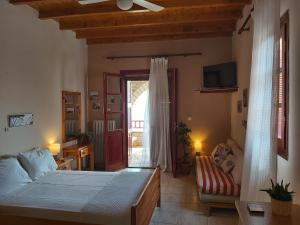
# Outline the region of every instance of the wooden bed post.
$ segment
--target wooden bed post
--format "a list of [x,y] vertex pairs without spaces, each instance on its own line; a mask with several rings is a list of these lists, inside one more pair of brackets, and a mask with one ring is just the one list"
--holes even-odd
[[160,182],[159,183],[159,198],[157,202],[157,207],[159,207],[160,209],[161,205],[161,170],[160,166],[157,167],[158,171],[158,178]]
[[132,206],[131,211],[131,225],[149,225],[150,222],[154,211],[156,207],[156,206],[160,207],[161,192],[160,187],[161,186],[160,181],[160,169],[158,166],[153,173],[146,186],[145,187],[136,203]]

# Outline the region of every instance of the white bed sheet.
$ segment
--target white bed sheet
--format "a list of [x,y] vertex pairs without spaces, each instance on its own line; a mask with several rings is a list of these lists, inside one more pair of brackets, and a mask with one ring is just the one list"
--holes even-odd
[[0,200],[0,213],[12,215],[26,216],[38,218],[51,219],[79,222],[108,225],[130,225],[130,206],[135,202],[150,176],[152,171],[146,170],[141,172],[97,172],[75,171],[54,171],[27,185],[9,194]]

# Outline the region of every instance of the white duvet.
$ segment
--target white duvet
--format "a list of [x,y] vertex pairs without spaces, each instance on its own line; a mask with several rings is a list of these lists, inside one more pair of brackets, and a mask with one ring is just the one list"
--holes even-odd
[[136,201],[147,182],[152,172],[151,170],[144,170],[137,172],[130,172],[126,171],[120,172],[94,172],[72,171],[58,171],[52,172],[0,199],[0,213],[23,216],[28,216],[38,218],[51,219],[107,225],[130,225],[131,221],[131,207]]

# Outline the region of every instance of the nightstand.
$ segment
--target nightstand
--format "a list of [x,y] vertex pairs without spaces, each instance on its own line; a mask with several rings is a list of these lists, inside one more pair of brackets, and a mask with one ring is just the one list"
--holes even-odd
[[64,158],[56,160],[56,162],[58,166],[57,170],[71,170],[71,163],[73,159],[71,158]]

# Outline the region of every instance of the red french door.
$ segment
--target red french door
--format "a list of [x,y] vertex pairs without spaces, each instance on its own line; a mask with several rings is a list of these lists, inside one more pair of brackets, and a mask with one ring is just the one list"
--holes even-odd
[[124,154],[125,150],[124,145],[124,114],[125,110],[124,105],[124,89],[122,79],[123,81],[121,74],[104,73],[104,152],[105,166],[105,170],[110,171],[115,171],[124,168],[126,164],[126,158]]
[[177,173],[177,122],[177,69],[169,69],[168,72],[169,93],[170,105],[170,109],[169,107],[170,113],[170,144],[171,150],[172,164],[172,168],[173,176],[176,177]]

